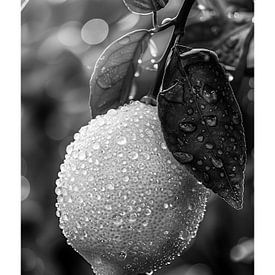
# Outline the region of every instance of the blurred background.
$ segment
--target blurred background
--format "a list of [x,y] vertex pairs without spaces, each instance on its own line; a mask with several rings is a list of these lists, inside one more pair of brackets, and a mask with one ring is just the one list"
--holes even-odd
[[[142,28],[151,28],[151,17],[131,14],[120,0],[30,0],[23,10],[21,17],[21,56],[22,79],[21,136],[22,147],[21,166],[21,181],[22,257],[21,266],[23,275],[66,275],[93,274],[89,265],[68,245],[58,226],[58,220],[55,214],[56,196],[54,192],[56,177],[65,154],[65,148],[73,139],[73,134],[90,119],[89,101],[89,80],[97,59],[106,46],[122,35],[132,30]],[[196,238],[193,243],[174,263],[153,274],[160,275],[250,275],[254,273],[254,241],[254,216],[253,181],[254,159],[253,151],[254,145],[254,105],[253,40],[251,40],[245,58],[240,61],[246,64],[240,68],[231,60],[228,72],[243,114],[246,137],[248,158],[245,183],[244,206],[243,211],[236,211],[214,195],[210,198],[205,217],[201,224]],[[224,16],[233,19],[237,27],[253,21],[253,0],[234,1],[210,0],[198,2],[194,7],[188,22],[186,44],[199,46],[208,45],[216,50],[224,48],[216,43],[222,35],[222,20],[216,20]],[[147,93],[153,86],[156,75],[157,60],[161,57],[172,31],[170,29],[154,36],[140,66],[140,77],[135,80],[135,90],[138,98]],[[167,17],[174,17],[182,4],[182,0],[171,0],[166,8],[160,12],[160,22]]]

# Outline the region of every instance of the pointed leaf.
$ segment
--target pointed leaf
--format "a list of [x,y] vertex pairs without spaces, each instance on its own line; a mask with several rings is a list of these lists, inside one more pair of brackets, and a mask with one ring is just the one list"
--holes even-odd
[[165,7],[169,0],[123,0],[127,8],[132,12],[143,14],[147,14]]
[[186,166],[197,179],[220,196],[233,207],[237,209],[242,208],[244,171],[246,159],[244,131],[242,124],[242,117],[236,100],[223,68],[219,63],[215,53],[208,50],[191,50],[177,44],[174,48],[166,69],[161,91],[158,96],[158,112],[167,146],[177,160]]
[[138,60],[142,55],[146,49],[148,41],[151,36],[150,32],[146,30],[137,30],[120,38],[107,47],[98,60],[95,66],[95,68],[90,81],[90,101],[91,113],[93,118],[98,115],[106,113],[109,109],[118,107],[129,101],[128,99],[130,94],[132,83],[138,64]]

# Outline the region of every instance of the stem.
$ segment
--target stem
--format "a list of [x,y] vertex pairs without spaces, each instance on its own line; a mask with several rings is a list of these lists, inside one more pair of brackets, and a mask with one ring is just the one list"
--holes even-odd
[[159,68],[155,86],[152,95],[155,99],[156,98],[159,92],[161,86],[164,73],[165,69],[166,61],[171,50],[176,42],[179,38],[181,36],[183,36],[185,27],[189,13],[195,1],[196,0],[185,0],[178,14],[175,19],[168,23],[171,27],[173,21],[173,25],[175,25],[175,29],[174,30],[170,41],[164,55],[163,56],[159,64]]
[[25,0],[21,2],[21,13],[23,11],[27,4],[28,4],[29,0]]
[[158,26],[157,13],[155,10],[152,15],[153,28],[156,29],[158,28]]

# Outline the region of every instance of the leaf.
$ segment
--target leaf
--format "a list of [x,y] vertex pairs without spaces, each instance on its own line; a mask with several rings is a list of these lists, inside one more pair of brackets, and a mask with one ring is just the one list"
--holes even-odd
[[123,0],[123,1],[128,9],[132,12],[142,14],[147,14],[161,9],[165,7],[169,0]]
[[108,46],[96,62],[95,68],[90,81],[90,101],[91,113],[93,118],[98,115],[106,113],[109,109],[118,107],[129,101],[128,99],[130,94],[132,83],[138,64],[138,60],[142,55],[146,49],[148,41],[151,36],[150,32],[146,30],[138,30],[125,35],[112,43],[112,44]]
[[245,48],[247,39],[250,35],[253,25],[251,18],[246,19],[249,21],[241,22],[237,22],[232,19],[228,18],[223,18],[214,16],[209,18],[205,21],[200,22],[194,22],[186,27],[185,34],[181,39],[179,43],[193,47],[201,47],[209,49],[215,51],[217,54],[221,63],[225,65],[234,69],[239,65],[242,58],[243,53],[247,51]]
[[158,114],[160,119],[165,140],[169,149],[177,160],[186,166],[196,178],[236,209],[242,208],[244,174],[246,159],[246,152],[244,132],[241,113],[231,87],[228,81],[223,68],[219,63],[215,52],[203,49],[190,49],[176,44],[173,50],[165,72],[161,91],[158,96]]

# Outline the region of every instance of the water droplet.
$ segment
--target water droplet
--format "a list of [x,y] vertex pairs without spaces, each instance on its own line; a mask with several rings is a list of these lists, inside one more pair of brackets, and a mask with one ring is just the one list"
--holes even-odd
[[105,209],[108,210],[112,210],[112,206],[107,204],[106,206],[105,204]]
[[137,219],[137,214],[135,213],[131,213],[129,217],[129,222],[131,223],[136,221]]
[[179,152],[175,152],[174,154],[173,152],[173,156],[180,162],[183,163],[187,163],[192,161],[194,157],[193,156],[193,155],[189,153]]
[[164,150],[168,149],[167,148],[166,144],[164,142],[162,143],[161,144],[161,148]]
[[217,93],[216,91],[211,89],[208,86],[203,90],[202,95],[205,101],[210,104],[215,104],[217,101],[218,100]]
[[211,160],[212,164],[217,168],[222,168],[223,166],[222,160],[212,157]]
[[86,152],[84,151],[80,151],[78,157],[79,160],[84,160],[86,157]]
[[121,260],[125,260],[127,257],[127,252],[126,251],[122,251],[119,253],[119,257]]
[[141,162],[141,163],[138,164],[138,168],[142,170],[145,168],[145,164]]
[[202,165],[203,163],[203,161],[202,160],[198,160],[197,163],[198,165]]
[[217,122],[217,117],[213,115],[209,116],[205,118],[206,124],[211,127],[212,127],[216,126]]
[[123,222],[123,220],[120,215],[114,215],[112,218],[113,224],[116,226],[120,226]]
[[134,160],[138,159],[138,153],[134,151],[132,153],[131,151],[128,155],[130,159]]
[[112,183],[108,183],[106,186],[106,188],[110,190],[114,190],[114,185]]
[[200,135],[196,137],[198,138],[197,139],[199,142],[203,142],[204,138],[204,136]]
[[151,211],[152,212],[149,208],[146,208],[145,211],[145,215],[147,216],[151,215]]
[[117,140],[117,144],[120,145],[124,145],[128,142],[127,141],[126,137],[122,136],[120,136]]
[[180,130],[185,131],[183,132],[191,133],[195,131],[197,127],[196,126],[195,124],[181,121],[179,124]]
[[206,142],[205,147],[210,150],[213,149],[214,145],[213,147],[213,144],[209,143],[207,143]]
[[101,147],[100,146],[98,143],[94,143],[92,146],[92,148],[95,150],[97,150]]
[[193,108],[189,108],[187,111],[187,113],[188,115],[192,115],[194,112]]

